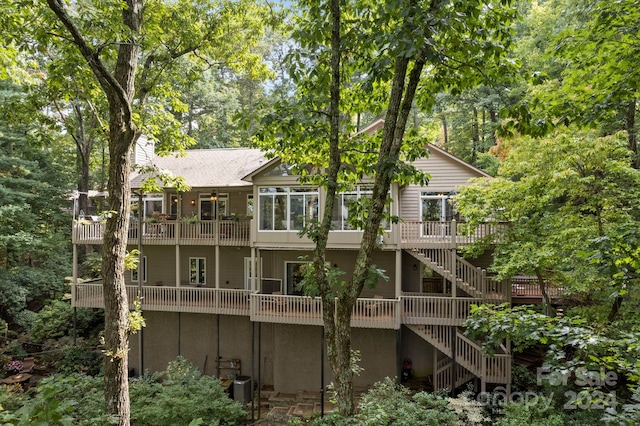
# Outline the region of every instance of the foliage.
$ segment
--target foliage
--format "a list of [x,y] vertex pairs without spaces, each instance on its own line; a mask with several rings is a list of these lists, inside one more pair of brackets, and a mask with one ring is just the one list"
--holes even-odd
[[54,339],[64,336],[72,329],[73,319],[73,310],[68,302],[55,300],[41,310],[38,314],[37,318],[32,327],[30,335],[33,341],[37,343],[41,343],[48,339]]
[[[224,393],[218,379],[207,376],[202,376],[195,367],[180,359],[173,362],[167,370],[167,380],[160,381],[161,375],[131,381],[132,411],[132,421],[139,425],[185,425],[189,424],[234,425],[241,424],[245,414],[240,404],[229,399]],[[113,419],[106,415],[103,402],[102,377],[92,377],[81,374],[67,376],[58,375],[43,379],[31,398],[18,394],[8,394],[0,398],[4,411],[0,411],[0,418],[7,424],[21,425],[32,424],[55,424],[96,425],[113,424]]]
[[546,361],[551,367],[574,374],[578,369],[614,371],[620,376],[635,384],[640,383],[640,348],[638,332],[630,332],[613,327],[605,329],[595,327],[578,317],[551,317],[532,311],[526,306],[522,306],[511,308],[505,304],[498,306],[483,305],[473,306],[466,322],[466,334],[474,339],[483,339],[483,350],[492,355],[505,339],[511,339],[514,351],[518,352],[532,345],[540,343],[547,347]]
[[[68,301],[57,300],[53,300],[43,307],[37,314],[30,331],[30,335],[33,342],[42,343],[48,339],[53,339],[65,336],[70,336],[74,331],[74,310]],[[98,331],[103,325],[103,312],[95,310],[83,308],[76,308],[75,331],[77,335],[89,338],[95,338]]]
[[395,383],[392,379],[388,378],[375,384],[367,393],[362,396],[357,417],[362,425],[457,425],[459,420],[461,421],[447,399],[423,392],[419,393],[412,397],[408,389]]
[[82,341],[76,344],[65,346],[62,350],[62,357],[55,365],[57,373],[64,376],[70,376],[77,373],[83,373],[91,376],[95,376],[100,374],[102,370],[103,357],[101,353],[95,346],[84,344]]
[[635,253],[634,236],[627,245],[625,236],[633,237],[640,217],[640,173],[630,165],[630,153],[620,135],[600,138],[592,132],[584,132],[574,129],[563,129],[545,139],[521,138],[508,143],[508,152],[495,179],[477,179],[471,186],[462,188],[456,198],[457,209],[466,218],[471,229],[483,222],[508,223],[479,244],[469,248],[472,253],[480,253],[491,244],[495,244],[493,269],[501,279],[519,274],[532,275],[544,281],[550,281],[570,293],[589,292],[593,300],[602,303],[609,303],[612,297],[623,296],[639,284],[633,273]]
[[519,426],[524,424],[534,426],[563,426],[566,424],[562,414],[554,412],[552,407],[550,412],[543,408],[533,404],[518,402],[511,402],[503,406],[501,416],[497,418],[493,424],[497,426]]

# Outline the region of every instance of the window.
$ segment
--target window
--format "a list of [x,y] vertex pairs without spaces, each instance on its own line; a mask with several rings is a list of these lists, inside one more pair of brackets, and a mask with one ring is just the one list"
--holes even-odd
[[218,218],[221,219],[226,216],[227,216],[228,208],[228,194],[219,194],[217,198],[214,202],[216,205],[217,216],[214,218]]
[[163,198],[162,194],[149,194],[143,198],[144,208],[144,217],[147,218],[154,216],[157,216],[163,213]]
[[[251,290],[251,278],[252,280],[251,271],[251,257],[244,257],[244,290]],[[257,267],[262,263],[258,264],[258,258],[255,259],[256,265],[256,273],[258,277],[261,277],[262,275],[261,267]]]
[[[143,256],[142,260],[142,264],[143,282],[147,282],[147,256]],[[134,282],[138,282],[138,268],[136,268],[131,270],[131,281]]]
[[301,230],[310,220],[317,220],[318,216],[318,191],[314,188],[290,187],[264,187],[259,189],[259,230],[289,230],[287,231]]
[[215,203],[210,194],[199,194],[199,198],[200,220],[214,220],[214,205]]
[[420,206],[421,214],[421,219],[423,222],[436,221],[450,221],[455,218],[455,213],[453,203],[453,199],[450,194],[423,192],[421,194],[421,202]]
[[169,215],[176,217],[177,217],[178,211],[178,203],[179,199],[177,194],[170,194],[169,198],[170,202],[169,211]]
[[193,285],[202,286],[206,284],[206,258],[189,258],[189,283]]
[[[371,199],[374,188],[370,185],[357,185],[353,191],[344,192],[337,195],[333,210],[332,219],[332,230],[337,231],[342,231],[359,230],[352,225],[353,216],[357,214],[356,209],[356,202],[360,199]],[[390,222],[384,218],[380,226],[386,230],[390,230]],[[385,214],[389,213],[389,206],[385,206]],[[363,206],[367,207],[367,203]]]
[[300,282],[303,280],[305,271],[305,266],[311,262],[285,262],[286,280],[286,294],[291,295],[303,295],[303,290],[299,286]]
[[247,204],[246,215],[250,217],[252,217],[254,213],[254,195],[252,194],[248,194],[247,197]]

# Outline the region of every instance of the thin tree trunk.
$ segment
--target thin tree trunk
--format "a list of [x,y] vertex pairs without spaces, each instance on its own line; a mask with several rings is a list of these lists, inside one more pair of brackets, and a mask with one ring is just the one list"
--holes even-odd
[[473,111],[472,134],[472,149],[471,162],[474,163],[476,159],[480,139],[479,130],[479,123],[478,125],[479,116],[477,108],[473,106]]
[[444,150],[448,150],[449,139],[448,134],[448,124],[446,116],[443,112],[441,115],[442,128],[443,130],[444,146]]
[[610,312],[608,316],[608,320],[611,324],[616,318],[618,314],[624,300],[624,296],[617,295],[611,306]]
[[551,316],[555,316],[554,310],[551,304],[551,300],[547,292],[546,287],[546,282],[540,270],[536,270],[536,275],[539,287],[544,301],[545,307],[545,311],[546,315]]
[[628,135],[628,145],[629,149],[633,152],[633,164],[635,169],[640,169],[640,153],[638,150],[637,137],[635,113],[636,113],[637,103],[635,98],[629,102],[627,107],[626,122],[626,128]]

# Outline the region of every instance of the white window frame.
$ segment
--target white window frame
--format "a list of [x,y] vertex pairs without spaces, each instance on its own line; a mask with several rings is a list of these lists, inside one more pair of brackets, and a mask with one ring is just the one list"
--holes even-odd
[[143,202],[143,218],[149,218],[153,216],[153,213],[157,210],[148,211],[148,202],[161,202],[159,214],[163,214],[165,211],[165,207],[164,198],[163,194],[148,194],[143,196],[142,202]]
[[[251,290],[251,257],[244,257],[244,290]],[[256,274],[258,278],[262,277],[262,259],[256,258]]]
[[[147,256],[143,256],[142,260],[142,264],[143,282],[147,282],[147,264],[148,264],[147,260]],[[138,265],[137,264],[135,269],[131,269],[131,282],[138,282]]]
[[442,222],[446,222],[452,220],[447,218],[447,212],[450,208],[452,219],[455,215],[455,209],[451,206],[449,204],[453,198],[452,194],[446,193],[439,193],[435,194],[423,191],[422,190],[420,197],[419,205],[420,215],[420,221],[424,223],[424,200],[441,200],[440,213],[440,218],[438,221]]
[[[362,229],[344,229],[349,226],[350,226],[348,222],[348,207],[344,205],[344,200],[345,196],[354,196],[357,200],[367,196],[371,197],[373,193],[373,184],[360,184],[356,186],[354,190],[341,192],[336,195],[336,200],[334,206],[334,213],[337,208],[341,211],[339,221],[340,219],[340,227],[334,227],[330,230],[333,232],[362,232]],[[383,218],[383,223],[380,224],[386,232],[391,231],[391,223],[387,219],[386,223]],[[385,209],[387,213],[391,211],[391,203]],[[332,224],[335,225],[336,219],[332,216]]]
[[[258,230],[261,232],[299,232],[301,228],[297,225],[291,223],[296,219],[291,217],[292,198],[302,196],[305,201],[303,204],[304,211],[302,216],[305,223],[300,226],[306,226],[306,221],[312,218],[317,220],[320,212],[319,201],[319,192],[318,188],[301,186],[265,186],[258,188],[258,206],[257,210],[258,222]],[[271,220],[270,227],[266,229],[262,227],[263,223],[262,213],[263,207],[263,202],[270,198],[273,202],[271,203],[272,209],[270,216]],[[285,197],[285,209],[284,216],[276,220],[275,204],[275,197]],[[308,204],[305,200],[310,197],[315,197],[315,200],[309,198],[309,201],[314,201],[314,207],[311,217],[307,208]],[[279,220],[281,223],[282,229],[276,229],[276,225]]]
[[[206,285],[207,266],[206,268],[206,257],[189,257],[189,269],[188,267],[189,275],[189,285],[204,286]],[[192,267],[192,262],[195,261],[196,273],[196,278],[194,281],[192,273],[193,272]],[[203,282],[199,282],[200,271],[200,265],[202,267],[202,274]]]

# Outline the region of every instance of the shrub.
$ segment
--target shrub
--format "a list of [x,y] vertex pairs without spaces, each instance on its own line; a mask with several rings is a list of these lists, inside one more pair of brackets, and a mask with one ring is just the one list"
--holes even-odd
[[33,324],[31,331],[31,337],[34,342],[38,343],[42,343],[47,339],[53,339],[62,337],[66,335],[68,331],[73,329],[73,310],[69,303],[57,300],[53,300],[38,313],[36,320]]
[[519,426],[523,425],[534,426],[563,426],[564,422],[563,415],[556,412],[552,405],[548,408],[541,405],[516,402],[512,402],[504,405],[502,411],[503,416],[498,418],[494,423],[497,426]]
[[449,403],[447,399],[425,392],[421,392],[412,397],[410,391],[406,388],[397,384],[390,378],[385,378],[384,380],[375,384],[367,393],[363,395],[359,407],[358,420],[364,425],[432,425],[436,426],[447,425],[458,425],[458,419],[456,415],[449,407]]

